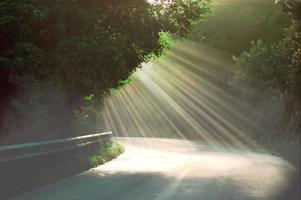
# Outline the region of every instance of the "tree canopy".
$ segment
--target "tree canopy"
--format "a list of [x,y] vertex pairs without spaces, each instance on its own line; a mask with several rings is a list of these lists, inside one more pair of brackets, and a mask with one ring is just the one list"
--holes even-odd
[[167,32],[183,37],[189,32],[192,22],[200,18],[207,10],[208,1],[174,1],[167,9],[159,4],[153,5],[143,0],[53,0],[3,0],[1,4],[0,17],[0,38],[1,42],[0,55],[0,67],[8,70],[14,75],[20,75],[29,74],[42,81],[52,81],[59,87],[71,98],[93,94],[102,94],[110,88],[121,85],[124,80],[143,62],[148,60],[152,56],[157,56],[161,54],[165,44],[160,42],[160,32]]
[[[166,45],[165,39],[169,34],[180,38],[187,35],[192,26],[193,22],[200,19],[202,15],[208,12],[210,0],[174,0],[167,6],[160,4],[151,4],[144,0],[16,0],[0,0],[0,72],[1,92],[0,103],[6,105],[3,100],[29,87],[31,92],[22,102],[29,110],[34,104],[43,102],[42,97],[49,96],[45,99],[53,99],[54,103],[61,104],[58,99],[47,93],[47,86],[50,85],[63,93],[68,103],[75,113],[83,108],[82,101],[89,100],[97,101],[112,88],[118,87],[124,84],[132,72],[143,63],[154,57],[161,55]],[[50,115],[45,111],[44,115]],[[45,118],[54,118],[49,116]]]

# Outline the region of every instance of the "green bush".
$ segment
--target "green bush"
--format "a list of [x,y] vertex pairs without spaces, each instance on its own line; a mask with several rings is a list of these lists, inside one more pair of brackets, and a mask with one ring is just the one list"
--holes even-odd
[[288,64],[289,66],[289,61],[286,47],[282,41],[275,43],[270,46],[266,45],[260,39],[256,42],[252,42],[251,47],[248,51],[244,51],[239,57],[233,57],[236,64],[236,69],[231,83],[239,87],[243,90],[248,89],[248,92],[252,95],[256,95],[263,92],[268,89],[272,87],[282,92],[285,91],[287,84],[286,84],[288,76],[289,71]]
[[116,142],[110,141],[108,143],[107,141],[105,148],[105,152],[98,152],[98,153],[93,155],[89,157],[88,156],[88,161],[90,165],[94,167],[105,163],[115,158],[124,152],[124,147]]
[[100,165],[100,164],[104,164],[106,161],[107,160],[103,157],[99,155],[95,154],[96,155],[91,156],[88,158],[90,165],[94,167]]
[[121,145],[115,142],[113,142],[108,146],[106,148],[106,157],[111,158],[116,158],[116,157],[124,152],[124,147]]

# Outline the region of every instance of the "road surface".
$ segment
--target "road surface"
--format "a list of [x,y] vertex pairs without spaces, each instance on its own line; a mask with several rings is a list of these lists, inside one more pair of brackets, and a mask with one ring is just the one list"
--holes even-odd
[[224,150],[218,150],[212,146],[210,147],[196,142],[172,139],[164,139],[118,138],[117,140],[125,146],[125,153],[120,156],[116,159],[110,162],[81,174],[58,182],[38,189],[29,193],[16,197],[15,200],[252,200],[265,200],[272,199],[285,188],[294,169],[286,162],[276,157],[265,154],[261,154]]

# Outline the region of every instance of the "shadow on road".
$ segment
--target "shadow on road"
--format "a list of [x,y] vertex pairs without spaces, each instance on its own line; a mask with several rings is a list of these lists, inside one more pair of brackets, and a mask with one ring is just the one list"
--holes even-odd
[[300,194],[297,188],[296,182],[292,183],[291,177],[295,175],[295,170],[292,169],[288,163],[277,157],[266,154],[222,151],[209,150],[205,145],[197,144],[189,141],[166,139],[118,138],[118,142],[120,142],[126,147],[126,152],[113,161],[84,173],[47,186],[18,197],[14,200],[80,200],[84,199],[91,200],[117,200],[121,199],[126,200],[283,200],[287,199],[292,200],[299,200]]
[[[51,186],[43,188],[33,196],[30,194],[18,199],[41,199],[45,200],[64,199],[89,199],[116,200],[121,198],[124,200],[142,200],[159,199],[166,200],[170,199],[177,200],[192,200],[199,199],[222,200],[232,200],[236,199],[247,200],[260,200],[261,198],[255,197],[247,191],[244,191],[240,185],[237,185],[235,181],[227,178],[184,178],[181,180],[158,173],[124,173],[106,174],[90,173],[83,176],[82,175],[80,181],[76,177],[70,178],[60,183],[62,187],[57,186],[62,190],[51,191]],[[73,182],[72,187],[65,188],[66,182]]]

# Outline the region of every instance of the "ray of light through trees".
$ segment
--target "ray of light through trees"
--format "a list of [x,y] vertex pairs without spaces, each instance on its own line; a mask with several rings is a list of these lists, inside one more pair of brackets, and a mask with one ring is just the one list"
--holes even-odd
[[[241,149],[249,149],[253,147],[254,141],[247,136],[250,131],[254,134],[259,134],[260,130],[256,130],[256,123],[253,123],[252,118],[260,117],[249,108],[247,104],[231,94],[231,88],[226,81],[210,72],[212,65],[218,68],[223,68],[229,70],[221,58],[218,62],[215,56],[222,56],[221,53],[217,55],[206,53],[202,46],[192,41],[186,40],[181,46],[177,45],[170,50],[165,57],[158,60],[143,64],[142,68],[137,70],[133,75],[133,79],[129,84],[107,97],[104,104],[104,115],[106,128],[112,130],[119,136],[131,136],[170,137],[188,139],[197,139],[202,140],[217,147],[226,147],[235,146]],[[232,64],[228,59],[226,63]],[[224,60],[227,60],[226,54]]]

